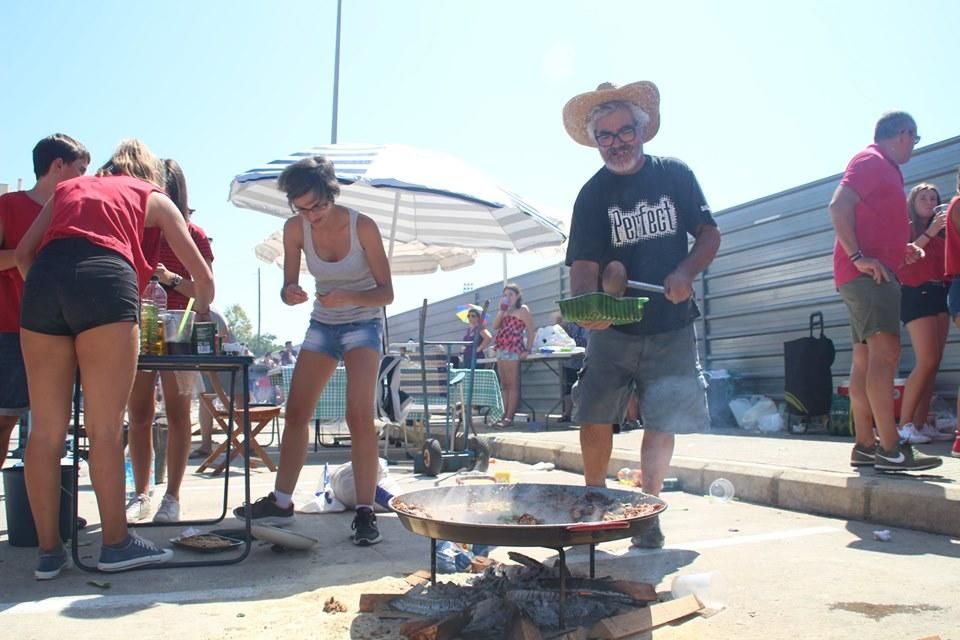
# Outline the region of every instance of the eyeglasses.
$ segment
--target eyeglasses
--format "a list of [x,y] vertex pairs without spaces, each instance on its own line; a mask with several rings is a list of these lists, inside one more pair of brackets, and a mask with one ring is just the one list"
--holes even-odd
[[311,213],[322,211],[332,204],[332,200],[320,200],[310,206],[302,208],[291,202],[289,203],[291,209],[294,214],[305,215]]
[[900,132],[909,134],[912,138],[914,145],[919,144],[921,137],[914,131],[908,130],[904,130]]
[[619,140],[623,143],[630,143],[637,139],[637,128],[632,125],[628,125],[621,128],[615,133],[604,131],[599,132],[595,134],[595,139],[600,147],[609,147],[614,144],[615,140]]

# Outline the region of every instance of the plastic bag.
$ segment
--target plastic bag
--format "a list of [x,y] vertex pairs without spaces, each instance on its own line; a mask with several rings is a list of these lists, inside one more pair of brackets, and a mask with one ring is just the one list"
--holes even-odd
[[784,425],[776,405],[772,399],[761,395],[734,398],[729,405],[739,426],[746,430],[761,430],[769,432],[782,430]]
[[436,552],[436,564],[438,573],[451,573],[462,572],[468,570],[474,557],[474,553],[465,549],[457,543],[444,540],[440,540],[437,545]]
[[346,507],[335,495],[330,483],[329,465],[325,462],[323,473],[315,491],[310,495],[305,492],[298,492],[293,499],[296,506],[296,511],[303,513],[329,513],[346,511]]
[[575,340],[568,335],[561,325],[556,324],[538,328],[535,334],[534,344],[535,348],[548,346],[557,347],[572,347],[576,346]]
[[[335,468],[330,477],[330,486],[335,497],[347,508],[354,508],[357,503],[352,463],[348,462]],[[393,493],[392,486],[388,487],[384,482],[388,474],[387,461],[380,457],[378,473],[378,485],[383,483],[385,489]],[[388,511],[385,507],[375,503],[374,508],[378,511]]]

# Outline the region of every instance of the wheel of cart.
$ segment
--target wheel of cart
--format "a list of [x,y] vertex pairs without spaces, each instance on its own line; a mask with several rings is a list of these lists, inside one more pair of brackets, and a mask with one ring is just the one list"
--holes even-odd
[[[461,341],[429,341],[425,339],[425,330],[428,301],[424,299],[419,318],[419,353],[409,355],[409,366],[401,370],[401,385],[410,381],[414,375],[418,377],[417,394],[421,398],[425,440],[421,449],[414,459],[414,471],[433,476],[443,472],[464,469],[486,471],[489,465],[490,454],[488,445],[475,430],[472,418],[473,385],[476,360],[471,361],[469,371],[451,375],[450,358],[470,343]],[[443,414],[443,434],[435,434],[431,415]],[[479,334],[473,341],[474,353],[479,342]],[[490,301],[485,301],[482,314],[486,314]],[[459,402],[453,402],[454,393],[459,395]]]

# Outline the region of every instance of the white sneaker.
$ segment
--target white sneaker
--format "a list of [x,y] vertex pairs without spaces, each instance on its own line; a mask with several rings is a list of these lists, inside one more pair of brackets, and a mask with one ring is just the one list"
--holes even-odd
[[919,430],[916,429],[915,424],[911,422],[898,429],[898,433],[901,441],[910,444],[923,444],[931,442],[930,438],[921,434]]
[[151,504],[150,497],[145,494],[139,494],[130,498],[126,507],[126,517],[128,523],[137,523],[145,520],[149,517]]
[[176,499],[168,494],[165,494],[157,511],[153,518],[153,522],[158,523],[171,523],[180,521],[180,504]]
[[928,424],[924,424],[919,431],[920,435],[928,438],[932,441],[942,441],[953,440],[953,433],[943,433],[933,426]]

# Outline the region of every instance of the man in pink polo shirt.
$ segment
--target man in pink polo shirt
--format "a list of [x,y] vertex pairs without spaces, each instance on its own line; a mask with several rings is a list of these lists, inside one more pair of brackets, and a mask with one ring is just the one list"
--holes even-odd
[[[894,415],[894,379],[900,353],[900,285],[897,278],[898,271],[922,255],[922,250],[910,243],[909,225],[903,178],[899,166],[909,161],[914,147],[920,139],[914,119],[904,111],[884,113],[876,123],[874,142],[851,159],[829,205],[831,217],[837,236],[834,253],[834,272],[837,289],[848,309],[852,333],[853,357],[849,389],[856,436],[851,458],[852,466],[872,466],[879,471],[916,471],[934,468],[942,463],[941,458],[921,455],[908,444],[899,440]],[[880,442],[875,442],[874,425]]]

